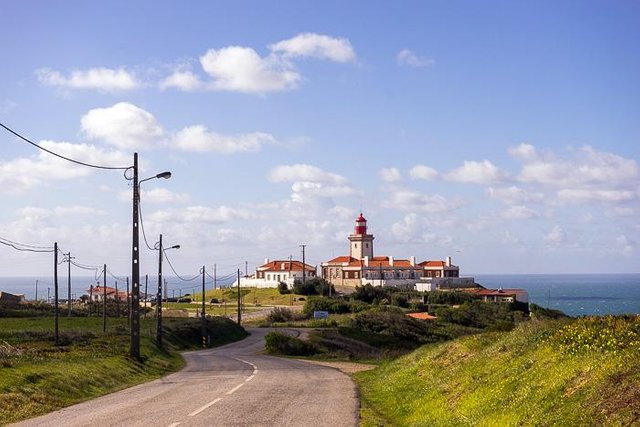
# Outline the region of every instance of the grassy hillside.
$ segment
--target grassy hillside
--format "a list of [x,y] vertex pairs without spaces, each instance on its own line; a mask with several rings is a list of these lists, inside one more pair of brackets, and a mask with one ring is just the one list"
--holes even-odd
[[[183,367],[183,359],[173,349],[199,348],[201,344],[199,319],[168,319],[165,323],[165,339],[170,351],[161,351],[157,349],[150,334],[153,320],[149,318],[142,322],[141,352],[143,361],[134,361],[127,356],[129,347],[129,333],[126,319],[109,318],[107,334],[102,333],[102,319],[97,317],[85,318],[60,318],[60,346],[53,342],[53,318],[40,317],[36,318],[0,318],[0,425],[43,414],[72,404],[157,378]],[[213,318],[208,324],[214,346],[242,338],[247,335],[243,329],[227,319]]]
[[364,425],[427,425],[432,426],[471,425],[503,426],[518,425],[640,425],[640,317],[622,316],[524,322],[509,332],[489,332],[461,338],[451,342],[427,345],[406,356],[384,364],[375,370],[356,374],[361,391]]

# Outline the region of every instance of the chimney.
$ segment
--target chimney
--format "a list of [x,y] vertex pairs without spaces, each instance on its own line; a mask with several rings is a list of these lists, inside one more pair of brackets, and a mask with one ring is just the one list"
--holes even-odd
[[264,263],[264,264],[268,264],[269,262],[269,258],[265,258]]
[[445,263],[447,267],[450,267],[452,264],[452,260],[450,256],[447,256],[446,259],[446,263]]
[[281,264],[281,270],[285,270],[286,268],[286,264],[287,263],[283,262]]
[[366,256],[364,258],[364,263],[365,267],[369,267],[369,258],[370,257]]
[[388,256],[389,264],[392,268],[394,265],[394,258],[393,256],[389,256],[389,258]]
[[409,259],[410,264],[411,266],[415,266],[416,265],[415,260],[415,256],[411,256]]

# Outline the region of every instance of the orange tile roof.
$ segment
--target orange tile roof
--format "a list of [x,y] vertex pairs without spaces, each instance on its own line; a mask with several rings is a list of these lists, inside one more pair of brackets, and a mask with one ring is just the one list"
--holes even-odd
[[425,312],[419,312],[417,313],[411,313],[407,314],[407,316],[418,319],[423,320],[434,320],[438,318]]
[[[261,271],[302,271],[303,267],[303,263],[300,261],[291,260],[293,261],[285,260],[274,260],[257,268]],[[308,271],[315,271],[315,267],[305,264],[305,269]]]
[[525,289],[521,289],[513,288],[511,289],[505,288],[503,289],[472,289],[468,291],[477,295],[484,296],[501,296],[516,295],[529,294]]
[[419,263],[420,266],[429,267],[445,267],[446,265],[447,264],[443,261],[426,261]]
[[350,263],[356,261],[360,261],[355,258],[348,256],[340,256],[328,261],[325,262],[329,264],[346,263]]

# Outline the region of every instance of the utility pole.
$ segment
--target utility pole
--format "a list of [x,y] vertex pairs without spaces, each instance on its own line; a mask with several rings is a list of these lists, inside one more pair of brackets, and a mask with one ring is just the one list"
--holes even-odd
[[120,299],[117,280],[116,279],[115,283],[116,311],[116,315],[119,319],[120,315]]
[[245,261],[245,277],[249,276],[248,275],[248,261]]
[[156,306],[156,343],[157,347],[162,348],[162,286],[163,282],[162,275],[162,258],[163,254],[162,233],[159,236],[159,256],[158,279],[158,284]]
[[148,293],[147,295],[148,289],[148,274],[145,274],[145,290],[144,294],[145,302],[145,309],[143,315],[144,318],[146,318],[147,309],[148,297]]
[[238,282],[237,289],[237,322],[240,326],[241,322],[241,306],[240,285],[240,269],[238,269],[237,272],[237,278]]
[[58,345],[59,343],[59,324],[58,301],[58,246],[57,242],[54,242],[54,296],[55,300],[54,304],[55,306],[54,329],[54,336],[55,344]]
[[214,286],[213,287],[215,291],[217,284],[217,270],[217,266],[218,265],[214,264],[214,271],[213,282]]
[[289,294],[290,296],[290,304],[292,307],[293,303],[293,284],[295,283],[295,279],[294,279],[292,280],[292,254],[289,257],[289,280],[291,280],[293,281],[292,282],[292,287]]
[[[129,326],[131,326],[132,314],[132,310],[131,312],[132,305],[131,296],[129,290],[129,279],[127,276],[126,281],[127,302],[127,309],[128,309],[127,313],[127,317],[128,321],[127,322]],[[132,334],[133,336],[133,331]]]
[[103,266],[103,274],[104,278],[103,285],[103,333],[106,333],[106,327],[107,319],[106,321],[107,313],[107,305],[106,307],[107,301],[106,281],[107,267],[105,263]]
[[88,317],[90,317],[92,313],[93,297],[93,292],[94,286],[92,285],[90,285],[90,295],[89,304]]
[[62,254],[66,256],[66,261],[68,264],[68,317],[70,317],[72,312],[72,308],[71,287],[71,259],[75,259],[75,257],[71,257],[70,252],[70,251],[66,254]]
[[36,278],[35,285],[35,301],[38,301],[38,281]]
[[306,245],[300,245],[300,246],[302,249],[302,276],[303,288],[306,282],[306,270],[305,251]]
[[[130,356],[134,359],[140,359],[140,335],[139,312],[139,274],[140,270],[139,261],[139,203],[140,199],[139,194],[138,169],[138,154],[134,152],[133,177],[133,197],[132,220],[132,264],[133,296],[132,303],[129,307],[130,314],[129,320],[134,319],[131,326],[130,347]],[[129,300],[128,292],[127,296]]]
[[205,267],[203,264],[202,269],[202,310],[201,315],[202,329],[201,333],[202,337],[202,347],[205,348],[207,347],[207,327],[205,315]]

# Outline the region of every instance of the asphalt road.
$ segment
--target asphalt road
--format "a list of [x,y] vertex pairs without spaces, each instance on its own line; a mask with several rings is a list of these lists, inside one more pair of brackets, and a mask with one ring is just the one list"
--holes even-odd
[[257,354],[264,346],[265,329],[252,329],[249,337],[242,341],[214,349],[184,353],[187,365],[182,371],[157,380],[70,407],[17,424],[21,426],[165,426],[169,427],[182,426],[353,426],[358,424],[358,400],[356,387],[349,377],[334,369],[303,362]]

